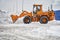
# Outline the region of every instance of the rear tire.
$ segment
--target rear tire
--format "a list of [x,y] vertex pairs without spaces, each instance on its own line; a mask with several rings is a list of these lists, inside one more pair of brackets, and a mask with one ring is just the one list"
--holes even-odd
[[31,18],[28,16],[26,16],[23,20],[24,23],[27,24],[31,23]]
[[46,16],[42,16],[40,19],[40,23],[43,24],[47,24],[48,22],[48,17]]

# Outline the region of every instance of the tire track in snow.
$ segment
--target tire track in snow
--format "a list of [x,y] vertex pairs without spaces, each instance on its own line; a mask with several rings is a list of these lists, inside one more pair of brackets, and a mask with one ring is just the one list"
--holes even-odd
[[13,36],[23,40],[30,40],[26,38],[25,37],[16,35],[17,34],[9,33],[4,33],[6,32],[2,33],[4,32],[0,33],[0,38],[4,36],[5,34],[5,37],[11,35],[9,36]]

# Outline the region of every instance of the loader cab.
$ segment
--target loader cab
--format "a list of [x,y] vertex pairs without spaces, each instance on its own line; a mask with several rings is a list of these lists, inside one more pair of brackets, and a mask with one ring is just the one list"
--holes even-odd
[[33,14],[37,14],[38,11],[42,11],[42,5],[34,4],[33,7]]

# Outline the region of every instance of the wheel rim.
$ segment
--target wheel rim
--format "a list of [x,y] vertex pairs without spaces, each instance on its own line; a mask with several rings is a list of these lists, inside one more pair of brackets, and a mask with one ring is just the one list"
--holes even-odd
[[47,19],[45,18],[43,18],[42,21],[44,23],[46,23]]
[[29,22],[29,21],[28,17],[26,20],[25,18],[25,22]]

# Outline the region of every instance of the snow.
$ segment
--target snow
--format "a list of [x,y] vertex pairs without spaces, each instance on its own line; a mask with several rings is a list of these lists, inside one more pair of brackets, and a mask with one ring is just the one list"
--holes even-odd
[[[47,24],[41,24],[38,22],[33,22],[29,24],[20,23],[16,24],[18,23],[12,24],[0,24],[0,36],[1,40],[4,39],[2,40],[6,39],[6,40],[10,39],[11,40],[11,39],[14,40],[15,39],[16,40],[20,40],[18,39],[23,40],[41,40],[39,39],[44,40],[50,40],[54,39],[55,40],[59,40],[60,36],[60,24],[59,26],[60,22],[55,20],[53,21],[51,21]],[[9,37],[10,37],[11,38],[9,38]]]
[[[52,20],[54,21],[49,21],[48,24],[41,24],[38,22],[33,22],[29,24],[24,24],[23,21],[24,16],[23,18],[20,18],[14,23],[13,24],[10,16],[12,14],[6,13],[4,13],[0,12],[0,40],[50,40],[54,39],[55,40],[59,40],[60,38],[60,21]],[[4,17],[4,15],[5,15],[5,16]]]

